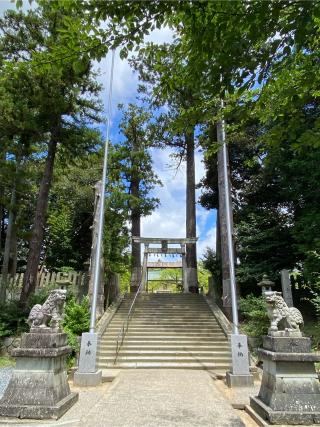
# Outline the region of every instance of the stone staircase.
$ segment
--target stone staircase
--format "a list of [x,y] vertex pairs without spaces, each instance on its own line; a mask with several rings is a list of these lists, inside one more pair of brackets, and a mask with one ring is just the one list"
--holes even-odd
[[120,329],[126,317],[133,297],[128,294],[124,299],[102,337],[98,357],[98,365],[100,369],[121,368],[184,368],[213,370],[217,373],[224,373],[230,367],[230,351],[228,341],[203,296],[195,294],[161,294],[141,294],[136,302],[135,309],[126,336],[115,363],[116,340]]

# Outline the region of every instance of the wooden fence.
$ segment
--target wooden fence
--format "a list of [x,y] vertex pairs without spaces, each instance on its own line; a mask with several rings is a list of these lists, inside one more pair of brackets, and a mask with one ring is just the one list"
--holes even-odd
[[[87,293],[88,283],[88,273],[84,272],[80,272],[72,271],[67,273],[61,272],[53,272],[43,271],[38,273],[36,289],[39,290],[46,287],[55,285],[58,287],[62,285],[62,284],[66,284],[68,288],[70,287],[77,298],[80,298]],[[22,286],[23,281],[24,273],[17,273],[14,277],[10,276],[7,283],[7,291],[6,300],[15,300],[19,298]],[[0,274],[0,284],[3,277]]]

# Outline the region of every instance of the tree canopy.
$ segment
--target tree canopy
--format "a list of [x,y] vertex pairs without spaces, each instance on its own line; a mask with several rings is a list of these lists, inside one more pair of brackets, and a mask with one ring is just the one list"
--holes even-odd
[[[205,176],[198,185],[202,192],[199,202],[208,209],[219,209],[219,197],[216,125],[223,115],[226,120],[234,212],[235,244],[239,263],[236,269],[242,293],[252,292],[264,272],[278,278],[280,268],[299,271],[305,285],[318,290],[320,278],[320,242],[318,232],[320,224],[319,175],[320,138],[319,93],[319,43],[320,5],[318,1],[275,0],[270,2],[238,0],[222,1],[133,1],[38,0],[36,8],[25,13],[20,10],[22,2],[17,0],[18,11],[8,11],[0,21],[0,163],[1,245],[4,270],[12,270],[12,258],[19,258],[19,265],[37,266],[42,260],[55,269],[67,264],[79,269],[90,251],[90,206],[94,200],[90,188],[100,173],[89,172],[100,159],[101,135],[96,125],[101,119],[100,89],[92,62],[102,59],[110,49],[116,49],[121,59],[129,57],[133,69],[139,73],[141,108],[133,105],[123,108],[120,130],[124,136],[111,147],[106,224],[105,256],[109,270],[120,271],[127,260],[130,212],[149,215],[159,202],[151,193],[157,182],[148,147],[155,146],[160,150],[173,148],[182,160],[189,159],[189,206],[194,207],[194,170],[191,166],[195,147],[199,146],[204,154]],[[167,44],[145,43],[145,36],[164,26],[172,29],[173,41]],[[27,267],[29,282],[25,284],[26,296],[33,290],[34,271]],[[215,276],[220,278],[215,257],[209,250]],[[221,97],[225,102],[225,109],[220,108]],[[195,220],[189,232],[195,234]]]

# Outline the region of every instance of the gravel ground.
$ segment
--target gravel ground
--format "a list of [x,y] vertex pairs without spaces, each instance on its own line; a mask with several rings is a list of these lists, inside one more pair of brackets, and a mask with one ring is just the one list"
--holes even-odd
[[11,367],[0,368],[0,398],[1,398],[8,384],[11,377],[13,368]]

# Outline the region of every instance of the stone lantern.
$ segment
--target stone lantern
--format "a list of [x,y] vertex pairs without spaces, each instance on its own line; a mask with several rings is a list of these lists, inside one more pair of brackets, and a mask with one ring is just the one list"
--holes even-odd
[[262,290],[262,294],[263,296],[266,291],[272,291],[272,287],[276,286],[275,285],[275,283],[269,279],[268,275],[264,274],[261,281],[258,284],[258,285]]

